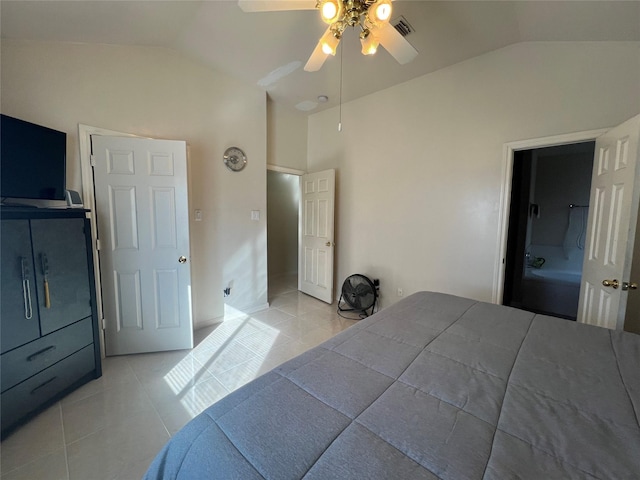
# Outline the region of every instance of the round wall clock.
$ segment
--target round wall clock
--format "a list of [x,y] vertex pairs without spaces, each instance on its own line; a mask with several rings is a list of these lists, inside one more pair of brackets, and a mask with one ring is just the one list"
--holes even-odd
[[223,160],[226,166],[231,170],[235,172],[242,170],[246,165],[247,161],[246,156],[242,149],[235,147],[229,147],[224,153]]

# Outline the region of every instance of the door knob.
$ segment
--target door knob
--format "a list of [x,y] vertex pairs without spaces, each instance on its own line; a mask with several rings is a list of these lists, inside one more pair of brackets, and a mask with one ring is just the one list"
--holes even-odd
[[327,241],[329,242],[326,242],[325,246],[330,247],[331,246],[331,242]]
[[638,284],[635,282],[630,282],[632,283],[626,282],[622,282],[622,290],[626,291],[627,290],[637,290],[638,288]]
[[187,262],[187,258],[184,256],[180,256],[178,260],[179,263],[183,264]]
[[617,289],[620,285],[619,281],[617,279],[611,280],[606,280],[606,279],[602,281],[602,285],[606,287],[611,287],[615,289]]

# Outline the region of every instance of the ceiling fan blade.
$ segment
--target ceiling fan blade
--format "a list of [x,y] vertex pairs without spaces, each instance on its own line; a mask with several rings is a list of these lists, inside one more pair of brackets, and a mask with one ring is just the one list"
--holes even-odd
[[417,50],[389,23],[385,23],[378,27],[375,32],[380,44],[401,64],[405,64],[411,62],[418,54]]
[[261,12],[274,11],[297,10],[312,10],[316,8],[316,2],[313,0],[238,0],[239,7],[245,12]]
[[321,41],[319,41],[307,62],[304,68],[305,71],[310,72],[318,71],[322,67],[328,56],[328,54],[325,54],[322,49]]

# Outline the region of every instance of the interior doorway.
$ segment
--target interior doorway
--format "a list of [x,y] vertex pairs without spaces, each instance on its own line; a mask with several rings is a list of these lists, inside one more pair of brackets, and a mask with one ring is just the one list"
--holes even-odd
[[574,320],[577,316],[587,224],[595,141],[514,151],[503,297],[503,304]]
[[298,290],[298,261],[300,186],[300,174],[271,170],[267,170],[267,210],[268,292],[269,299],[287,292]]

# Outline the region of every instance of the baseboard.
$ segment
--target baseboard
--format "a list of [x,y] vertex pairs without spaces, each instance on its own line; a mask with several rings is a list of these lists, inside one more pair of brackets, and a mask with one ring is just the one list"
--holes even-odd
[[197,330],[221,323],[225,321],[232,320],[238,318],[242,318],[248,315],[252,315],[254,313],[265,310],[269,308],[269,303],[243,308],[244,309],[236,309],[232,307],[233,310],[225,313],[225,315],[211,319],[198,322],[196,326],[194,326],[194,330]]
[[199,323],[194,324],[194,331],[198,331],[198,330],[212,326],[223,322],[224,321],[224,317],[219,317],[211,319],[210,319],[198,322]]
[[269,308],[269,304],[267,301],[267,303],[250,307],[243,308],[237,316],[242,316],[242,314],[248,314],[248,315],[261,311],[265,310]]

